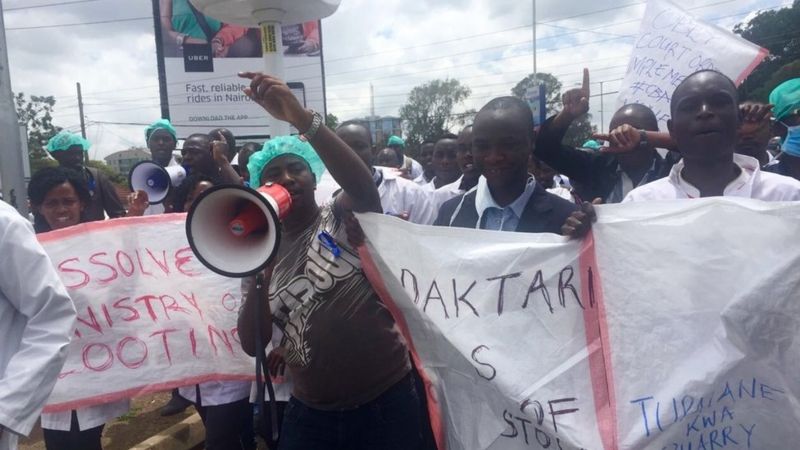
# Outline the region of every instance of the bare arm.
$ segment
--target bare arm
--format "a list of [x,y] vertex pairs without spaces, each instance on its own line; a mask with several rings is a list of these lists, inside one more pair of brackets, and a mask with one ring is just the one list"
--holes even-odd
[[[323,124],[310,142],[335,180],[342,188],[354,211],[359,212],[381,212],[380,199],[370,171],[358,155],[331,130]],[[313,117],[312,112],[303,108],[284,82],[276,78],[259,73],[246,72],[239,75],[251,80],[250,87],[245,89],[245,93],[277,119],[288,122],[304,134],[311,128]]]

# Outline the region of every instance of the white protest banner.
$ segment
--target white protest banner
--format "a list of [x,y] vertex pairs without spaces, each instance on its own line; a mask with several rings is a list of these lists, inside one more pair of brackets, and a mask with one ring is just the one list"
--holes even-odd
[[800,242],[795,237],[800,205],[767,204],[748,200],[711,199],[600,206],[592,235],[580,243],[552,235],[518,234],[454,228],[425,228],[380,215],[359,216],[368,243],[361,253],[366,273],[410,340],[410,347],[428,385],[432,423],[442,450],[578,449],[653,449],[686,450],[787,448],[800,430],[800,343],[796,338],[800,324]]
[[708,23],[691,15],[684,9],[666,0],[649,0],[638,36],[635,41],[625,77],[619,90],[618,107],[632,103],[647,105],[656,115],[661,131],[667,131],[666,123],[670,116],[670,101],[675,88],[688,76],[700,70],[713,69],[725,74],[739,85],[768,54],[766,50],[724,29]]
[[236,327],[241,297],[239,280],[222,277],[211,272],[198,262],[188,244],[185,232],[185,213],[88,223],[38,236],[75,303],[78,318],[68,357],[45,411],[53,412],[110,402],[121,398],[214,380],[250,380],[254,378],[254,362],[241,348]]

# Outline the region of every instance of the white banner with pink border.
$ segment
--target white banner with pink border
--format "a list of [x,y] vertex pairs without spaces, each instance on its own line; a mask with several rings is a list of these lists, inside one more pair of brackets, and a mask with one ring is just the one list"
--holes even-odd
[[359,217],[368,241],[361,253],[366,273],[400,324],[426,382],[432,423],[440,450],[503,449],[648,449],[685,450],[789,448],[797,439],[800,422],[800,242],[796,237],[800,205],[725,199],[600,206],[592,234],[579,243],[554,235],[423,227],[378,214]]

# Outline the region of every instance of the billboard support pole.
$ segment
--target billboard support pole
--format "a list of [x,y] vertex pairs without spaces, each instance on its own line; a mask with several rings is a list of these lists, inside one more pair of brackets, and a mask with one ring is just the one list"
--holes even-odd
[[163,38],[160,19],[161,15],[159,0],[152,0],[152,6],[153,10],[155,38],[157,57],[157,67],[159,83],[160,106],[161,112],[161,117],[165,119],[170,119],[166,75],[163,47]]
[[[266,20],[260,23],[261,30],[264,67],[265,73],[283,80],[285,79],[285,71],[283,57],[283,46],[281,26],[280,22],[273,20]],[[290,129],[289,124],[278,120],[267,114],[267,121],[269,129],[269,133],[272,138],[279,136],[284,136],[290,134]]]

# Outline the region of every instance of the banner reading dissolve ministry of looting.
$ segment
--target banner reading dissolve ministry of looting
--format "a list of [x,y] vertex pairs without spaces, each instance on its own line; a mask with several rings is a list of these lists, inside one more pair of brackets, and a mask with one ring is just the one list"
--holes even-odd
[[365,270],[407,336],[429,383],[435,432],[448,450],[553,448],[557,449],[789,449],[797,439],[800,421],[800,343],[797,338],[800,324],[800,242],[795,237],[800,204],[766,204],[750,200],[709,199],[693,201],[599,206],[593,237],[577,243],[554,235],[521,234],[447,228],[425,228],[385,216],[371,215],[359,217],[368,240],[362,255]]
[[[270,134],[263,109],[251,101],[242,91],[250,81],[238,77],[237,73],[243,71],[264,72],[264,66],[261,30],[221,22],[192,10],[189,0],[160,0],[160,16],[156,31],[160,35],[170,118],[181,139],[193,133],[207,133],[211,128],[226,127],[238,136]],[[322,58],[321,22],[313,21],[302,24],[287,24],[282,27],[283,48],[265,50],[282,52],[284,57],[285,80],[298,98],[309,108],[325,113]]]
[[739,85],[767,55],[768,51],[724,29],[695,17],[691,13],[667,0],[648,0],[641,26],[635,41],[625,77],[619,90],[618,106],[636,102],[647,106],[656,113],[661,131],[667,131],[666,123],[670,116],[670,101],[675,88],[688,76],[699,70],[712,69],[724,73]]
[[239,280],[216,275],[199,263],[188,244],[185,232],[185,213],[88,223],[38,236],[76,305],[77,321],[67,359],[45,411],[68,410],[209,380],[249,380],[254,378],[254,360],[242,351],[237,330],[238,313],[242,301]]

